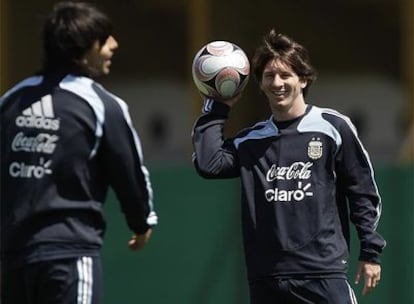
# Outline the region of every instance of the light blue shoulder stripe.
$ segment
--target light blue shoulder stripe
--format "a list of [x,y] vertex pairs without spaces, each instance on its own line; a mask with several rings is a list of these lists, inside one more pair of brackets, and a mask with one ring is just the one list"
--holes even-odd
[[374,229],[376,229],[378,225],[382,212],[382,199],[377,186],[374,175],[374,171],[373,166],[368,153],[361,141],[358,135],[357,129],[356,128],[350,119],[350,118],[334,110],[330,109],[318,109],[324,113],[330,114],[340,118],[343,119],[353,133],[366,159],[370,169],[371,179],[373,183],[376,193],[379,199],[379,203],[377,207],[376,208],[377,216],[376,214],[376,219],[374,225]]
[[148,203],[151,210],[147,218],[147,223],[152,226],[158,224],[158,218],[154,210],[153,199],[153,192],[151,183],[150,179],[150,175],[148,170],[144,164],[143,154],[141,142],[138,134],[136,130],[133,125],[132,120],[130,116],[128,106],[126,102],[117,96],[108,91],[102,86],[99,84],[97,84],[100,88],[113,98],[119,105],[123,113],[124,118],[128,125],[133,135],[135,145],[141,164],[141,169],[145,177],[146,185],[149,197]]
[[143,164],[143,156],[141,143],[138,134],[133,126],[131,118],[129,114],[128,105],[121,99],[108,91],[98,83],[89,78],[70,75],[68,75],[61,82],[60,87],[84,98],[91,106],[96,115],[97,119],[96,133],[97,139],[94,149],[91,154],[91,158],[95,155],[99,146],[99,140],[102,136],[103,132],[103,127],[105,116],[105,110],[104,103],[92,87],[93,83],[104,92],[113,98],[119,105],[122,111],[123,116],[129,127],[133,135],[136,149],[141,162],[141,169],[145,177],[147,190],[149,197],[148,203],[151,210],[146,222],[150,225],[155,225],[159,222],[153,206],[153,192],[149,176],[149,172]]
[[236,148],[237,149],[239,145],[245,141],[255,139],[261,139],[273,136],[276,136],[279,132],[279,131],[273,122],[271,118],[265,121],[259,122],[253,126],[251,131],[246,134],[245,136],[234,139],[234,144]]
[[43,80],[43,76],[39,76],[41,75],[37,76],[33,76],[25,79],[20,82],[13,87],[4,94],[0,99],[0,108],[2,105],[4,100],[12,94],[18,90],[24,88],[24,87],[33,86],[39,85]]
[[[313,105],[308,114],[306,114],[300,122],[297,128],[298,132],[319,132],[324,134],[328,136],[334,140],[336,144],[338,150],[342,144],[342,138],[340,134],[336,128],[329,122],[322,117],[322,113],[327,113],[334,114],[332,110],[324,109],[314,106]],[[340,116],[338,112],[335,112],[336,116]]]
[[101,99],[92,87],[94,82],[91,78],[69,75],[67,75],[59,84],[60,88],[71,92],[79,96],[85,100],[89,104],[93,110],[97,118],[95,132],[96,139],[95,144],[90,154],[90,159],[95,156],[99,147],[100,141],[103,134],[103,129],[105,110],[104,105]]
[[63,89],[69,91],[77,95],[86,100],[93,110],[97,118],[96,136],[101,137],[103,133],[104,113],[105,115],[104,105],[101,99],[92,87],[92,84],[95,82],[91,79],[86,77],[82,77],[69,75],[63,79],[59,85]]

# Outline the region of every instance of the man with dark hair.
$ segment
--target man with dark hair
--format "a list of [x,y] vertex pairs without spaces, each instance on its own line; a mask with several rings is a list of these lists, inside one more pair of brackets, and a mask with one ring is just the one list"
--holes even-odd
[[109,74],[112,57],[119,44],[112,35],[112,25],[107,16],[92,4],[77,2],[62,2],[55,5],[44,26],[44,64],[41,73],[23,80],[8,91],[0,98],[1,180],[0,199],[1,217],[1,304],[58,304],[81,303],[97,304],[102,303],[102,272],[100,255],[105,229],[103,206],[109,186],[114,190],[133,235],[128,244],[131,250],[140,250],[147,242],[157,221],[152,202],[153,196],[148,172],[143,163],[141,144],[130,117],[126,103],[95,82],[93,78]]
[[252,61],[252,70],[261,90],[266,97],[272,114],[270,118],[241,131],[233,138],[224,138],[223,131],[230,109],[240,97],[229,100],[216,100],[206,99],[203,114],[196,122],[193,130],[194,164],[198,173],[205,178],[241,178],[242,222],[245,256],[252,304],[301,303],[351,304],[356,302],[355,295],[347,280],[350,235],[349,228],[349,218],[357,229],[360,242],[360,251],[356,282],[364,275],[365,279],[364,294],[375,288],[381,279],[380,255],[386,243],[376,230],[381,211],[381,202],[369,158],[359,139],[354,126],[348,118],[334,110],[321,108],[305,103],[305,96],[310,86],[316,78],[316,71],[312,66],[306,49],[289,37],[271,30],[257,49]]

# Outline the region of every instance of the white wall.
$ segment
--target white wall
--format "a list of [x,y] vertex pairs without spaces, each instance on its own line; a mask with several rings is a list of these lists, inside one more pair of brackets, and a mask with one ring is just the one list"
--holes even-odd
[[[115,79],[105,86],[110,90],[127,102],[135,126],[142,143],[145,161],[152,163],[158,163],[163,165],[170,164],[172,165],[177,162],[186,162],[191,163],[191,131],[193,123],[191,113],[190,92],[185,84],[170,79],[145,81],[141,79]],[[161,121],[161,126],[154,126],[154,121]],[[155,135],[158,131],[160,135],[160,138]]]

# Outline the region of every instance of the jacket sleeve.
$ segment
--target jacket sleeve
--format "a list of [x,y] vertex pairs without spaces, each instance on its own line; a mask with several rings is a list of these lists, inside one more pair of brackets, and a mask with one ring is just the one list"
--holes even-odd
[[199,175],[206,178],[230,178],[239,176],[239,168],[237,152],[231,139],[224,139],[223,131],[226,120],[227,120],[230,107],[220,102],[207,99],[204,101],[203,114],[196,122],[192,134],[193,147],[194,151],[193,156],[193,163]]
[[342,140],[342,144],[337,156],[337,168],[338,180],[341,180],[342,187],[348,200],[351,221],[355,225],[360,243],[360,249],[359,260],[376,263],[380,263],[380,255],[386,243],[382,237],[376,230],[381,215],[382,205],[381,198],[375,181],[373,168],[367,152],[360,141],[356,130],[352,123],[346,118],[340,129]]
[[152,226],[157,225],[157,216],[153,208],[153,194],[148,171],[144,165],[141,145],[140,140],[132,124],[126,103],[114,96],[111,98],[106,98],[104,102],[105,112],[104,128],[101,146],[102,150],[103,160],[107,177],[121,205],[122,212],[124,213],[129,228],[136,234],[143,234]]

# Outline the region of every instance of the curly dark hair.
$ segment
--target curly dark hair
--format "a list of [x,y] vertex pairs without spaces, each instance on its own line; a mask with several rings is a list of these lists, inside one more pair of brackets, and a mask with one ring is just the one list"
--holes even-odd
[[279,33],[273,28],[263,39],[262,44],[258,46],[252,60],[252,67],[253,77],[260,83],[262,79],[262,73],[267,63],[271,60],[278,60],[292,68],[293,71],[303,80],[307,82],[307,86],[303,90],[303,94],[306,95],[310,86],[316,79],[316,71],[310,62],[308,51],[301,45],[286,35]]

